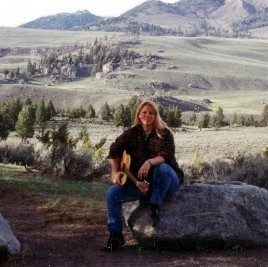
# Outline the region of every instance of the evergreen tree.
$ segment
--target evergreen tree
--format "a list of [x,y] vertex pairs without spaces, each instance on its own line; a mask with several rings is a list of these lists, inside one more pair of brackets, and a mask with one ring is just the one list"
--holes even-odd
[[16,78],[17,77],[20,75],[20,68],[18,66],[15,73]]
[[32,105],[32,101],[31,98],[27,98],[24,103],[24,105]]
[[195,125],[197,120],[197,116],[195,112],[193,112],[190,116],[189,121],[189,125]]
[[121,104],[116,108],[114,116],[114,122],[117,127],[120,126],[125,127],[129,127],[131,124],[131,112],[129,107]]
[[9,73],[9,70],[5,69],[4,72],[4,78],[6,78]]
[[128,105],[127,107],[126,105],[125,110],[124,125],[126,127],[130,127],[132,123],[131,116],[131,111]]
[[124,126],[124,121],[125,113],[124,115],[125,110],[124,105],[120,104],[116,109],[114,115],[114,122],[115,126],[119,127],[120,126]]
[[18,116],[22,108],[22,106],[19,98],[16,98],[6,103],[3,108],[3,112],[8,115],[9,119],[8,123],[9,125],[9,129],[10,131],[14,131],[15,130],[15,126],[18,119]]
[[101,107],[100,116],[101,114],[101,119],[105,121],[109,121],[110,120],[112,116],[111,113],[110,108],[107,102],[105,102],[105,104]]
[[22,109],[22,110],[19,114],[17,122],[15,127],[16,129],[17,135],[24,140],[25,139],[33,137],[34,133],[34,121],[33,119],[31,110],[29,105],[25,105]]
[[181,125],[181,111],[176,107],[171,107],[173,108],[169,108],[167,114],[166,123],[167,123],[169,127],[180,127]]
[[225,117],[223,113],[223,109],[220,107],[219,107],[216,112],[216,114],[213,118],[213,126],[216,127],[222,127],[226,125],[226,122],[224,120]]
[[160,104],[158,106],[157,104],[158,111],[161,118],[165,121],[166,121],[165,115],[165,111],[163,106]]
[[11,79],[14,79],[15,75],[14,71],[11,71],[10,76]]
[[242,126],[245,126],[246,120],[245,116],[243,115],[241,115],[240,118],[240,122]]
[[255,121],[253,115],[249,115],[251,116],[248,116],[246,121],[245,124],[247,126],[255,126]]
[[45,103],[43,97],[42,100],[37,104],[35,117],[36,119],[36,123],[40,124],[46,122],[47,117]]
[[0,138],[4,140],[8,137],[10,131],[9,129],[10,127],[9,128],[9,124],[8,122],[9,118],[8,114],[4,113],[0,107]]
[[203,114],[202,115],[199,121],[198,122],[198,126],[201,131],[202,129],[203,128],[207,128],[209,127],[210,119],[210,114],[207,112]]
[[47,116],[46,114],[46,119],[49,120],[54,116],[56,115],[56,111],[54,106],[52,100],[50,99],[47,104],[46,107],[46,112]]
[[268,124],[268,105],[267,103],[264,107],[262,114],[262,118],[261,123],[263,126],[267,126]]
[[86,112],[86,118],[95,118],[96,117],[96,113],[95,110],[91,104],[90,104],[87,109]]
[[235,125],[238,124],[238,118],[236,112],[233,114],[233,116],[231,120],[231,125]]
[[141,102],[141,101],[137,96],[133,96],[129,101],[128,104],[129,110],[130,108],[131,116],[131,122],[134,122],[135,115],[137,108]]

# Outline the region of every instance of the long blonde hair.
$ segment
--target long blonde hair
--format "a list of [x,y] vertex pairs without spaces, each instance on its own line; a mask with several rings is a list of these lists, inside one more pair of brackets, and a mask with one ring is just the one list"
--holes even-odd
[[170,130],[171,131],[170,129],[165,122],[164,122],[159,113],[157,105],[152,101],[150,100],[144,100],[138,107],[136,111],[135,118],[134,117],[134,122],[133,126],[137,126],[135,125],[141,124],[141,121],[139,117],[141,110],[147,105],[151,107],[155,113],[154,127],[158,134],[159,134],[161,130],[165,128]]

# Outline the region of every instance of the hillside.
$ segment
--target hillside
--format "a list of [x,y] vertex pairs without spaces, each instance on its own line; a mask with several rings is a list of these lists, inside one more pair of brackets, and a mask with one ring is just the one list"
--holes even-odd
[[19,27],[48,29],[77,30],[91,30],[131,32],[137,34],[161,35],[198,36],[244,37],[265,38],[267,33],[265,27],[268,26],[268,10],[266,0],[182,0],[173,4],[152,0],[148,0],[115,18],[104,19],[93,15],[87,11],[79,12],[72,14],[58,14],[51,16],[40,18],[22,25]]
[[[60,108],[85,106],[91,103],[98,110],[103,103],[107,102],[114,107],[120,103],[126,103],[132,96],[137,95],[143,97],[163,97],[169,100],[171,104],[176,104],[186,112],[200,112],[208,110],[215,110],[219,106],[223,107],[225,113],[233,114],[235,112],[260,116],[264,104],[268,102],[267,64],[268,63],[267,40],[228,39],[222,38],[190,38],[170,36],[166,37],[140,36],[128,35],[120,33],[53,31],[41,30],[14,28],[0,28],[2,46],[0,57],[0,101],[3,102],[19,95],[22,100],[28,97],[38,101],[42,96],[52,99],[56,106]],[[76,67],[72,65],[66,65],[62,60],[71,54],[74,58],[82,52],[82,62],[95,46],[96,39],[100,40],[98,46],[104,49],[110,47],[129,55],[136,56],[131,60],[124,59],[122,64],[115,64],[113,68],[107,72],[101,71],[93,75],[90,71],[94,65],[87,64],[88,74],[84,76],[72,77],[63,71]],[[54,74],[48,75],[39,71],[35,76],[26,71],[29,59],[39,63],[46,54],[50,54],[59,57],[62,68],[55,66]],[[21,74],[25,73],[24,81],[8,76],[4,79],[4,70],[15,71],[19,67]]]
[[77,28],[75,27],[79,27],[87,26],[89,25],[97,22],[103,20],[103,18],[96,16],[92,14],[89,11],[86,10],[82,11],[78,11],[74,13],[61,13],[44,17],[39,18],[33,21],[20,25],[20,27],[25,28],[47,29],[62,30],[72,30]]

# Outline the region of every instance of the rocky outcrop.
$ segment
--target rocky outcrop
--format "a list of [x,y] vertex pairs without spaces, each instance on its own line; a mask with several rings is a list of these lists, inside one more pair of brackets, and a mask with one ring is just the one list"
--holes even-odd
[[156,227],[153,227],[148,208],[140,206],[138,202],[128,203],[124,204],[124,216],[126,221],[138,242],[142,245],[158,244],[165,248],[180,249],[180,248],[221,247],[255,247],[268,245],[268,191],[258,187],[238,182],[223,183],[217,182],[212,182],[208,183],[199,183],[182,186],[179,191],[171,197],[170,201],[165,201],[160,208],[160,221]]
[[0,213],[0,247],[6,247],[11,255],[19,252],[20,250],[20,243],[15,236],[12,231],[8,223],[3,217]]

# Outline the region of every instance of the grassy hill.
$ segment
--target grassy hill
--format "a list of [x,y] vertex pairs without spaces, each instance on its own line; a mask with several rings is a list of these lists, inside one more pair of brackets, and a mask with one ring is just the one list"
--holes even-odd
[[78,11],[74,13],[61,13],[44,17],[39,18],[33,21],[20,25],[20,27],[27,28],[47,29],[60,30],[67,30],[74,29],[77,27],[86,26],[99,21],[103,20],[103,18],[92,14],[89,11],[85,10],[83,11]]
[[234,0],[230,1],[218,0],[182,0],[175,3],[165,3],[161,1],[147,0],[117,17],[109,18],[104,18],[96,16],[87,11],[78,11],[74,13],[61,13],[39,18],[19,26],[19,27],[45,29],[70,30],[110,31],[139,33],[140,34],[162,36],[166,35],[185,36],[195,37],[204,35],[209,36],[234,37],[267,38],[265,27],[268,25],[267,6],[266,0]]
[[66,83],[55,83],[48,86],[49,81],[45,78],[34,78],[29,84],[4,83],[0,79],[0,101],[3,102],[18,95],[22,98],[31,97],[39,100],[41,96],[52,99],[58,107],[71,107],[71,108],[93,104],[97,110],[107,101],[112,107],[120,103],[125,103],[131,96],[136,95],[144,97],[155,96],[172,97],[181,101],[186,101],[192,103],[192,111],[196,111],[193,106],[201,103],[203,99],[210,99],[212,103],[207,107],[213,110],[220,106],[228,113],[238,112],[239,113],[260,115],[264,104],[268,102],[268,83],[267,79],[268,67],[267,40],[254,40],[214,38],[158,37],[127,35],[120,33],[90,32],[74,32],[41,30],[14,28],[0,28],[2,46],[0,52],[0,73],[3,73],[5,69],[14,70],[19,66],[22,71],[26,71],[28,59],[38,60],[39,55],[35,51],[45,49],[49,53],[52,48],[77,45],[78,49],[82,46],[93,43],[96,37],[103,40],[105,36],[110,44],[121,42],[123,48],[134,51],[142,56],[147,54],[156,55],[156,60],[149,64],[143,64],[138,67],[127,67],[123,70],[118,69],[100,78],[89,77]]

